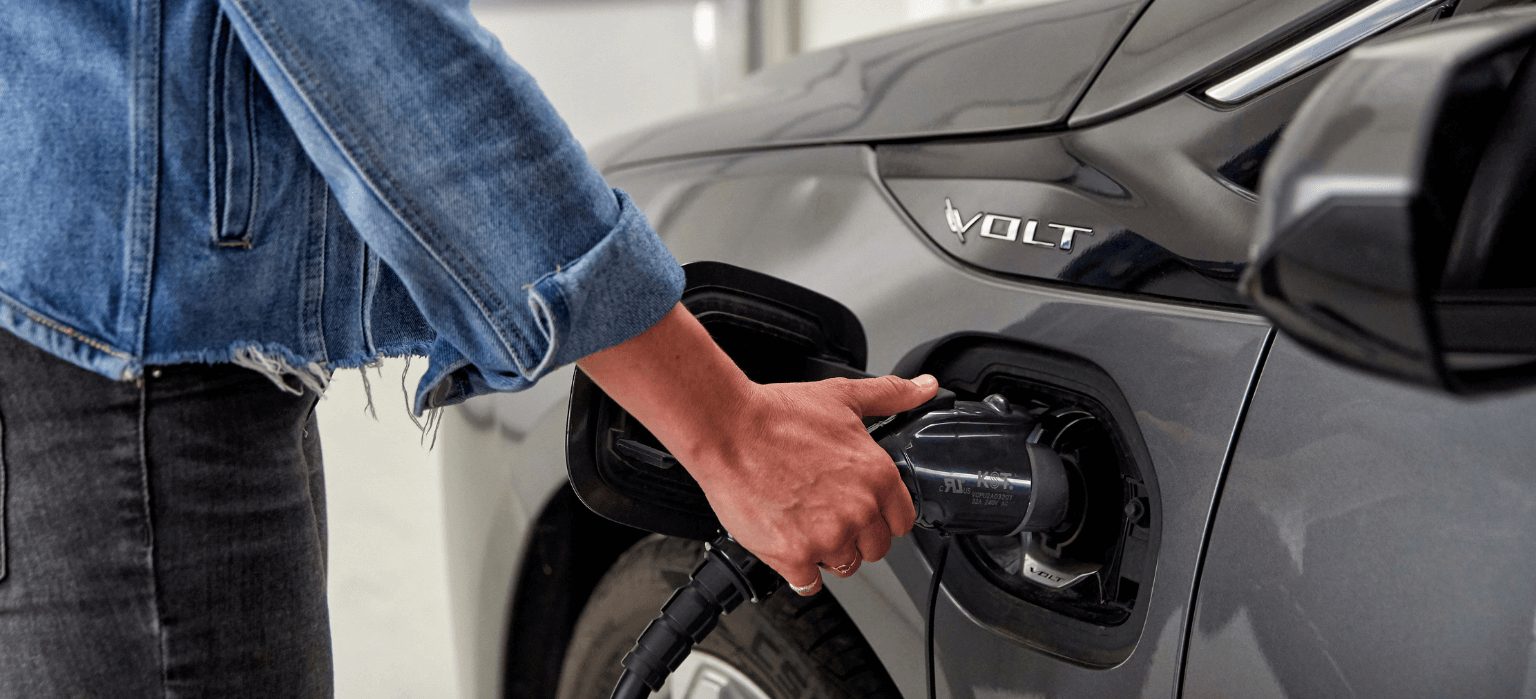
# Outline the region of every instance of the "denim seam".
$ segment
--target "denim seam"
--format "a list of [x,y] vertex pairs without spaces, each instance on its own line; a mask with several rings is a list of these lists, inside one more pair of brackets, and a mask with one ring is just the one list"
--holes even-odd
[[222,17],[216,18],[208,59],[207,113],[206,118],[207,125],[209,221],[209,239],[217,244],[221,236],[222,218],[219,205],[220,197],[219,189],[220,183],[217,155],[218,123],[218,83],[219,59],[224,26],[228,22]]
[[[310,70],[301,55],[291,50],[287,53],[297,73],[276,60],[276,44],[289,44],[281,27],[269,22],[259,22],[254,9],[244,0],[227,0],[249,21],[259,40],[266,44],[280,70],[286,73],[295,90],[309,105],[322,129],[326,131],[344,157],[352,161],[356,172],[424,250],[465,293],[475,305],[506,352],[520,371],[526,375],[525,362],[503,331],[509,330],[520,346],[532,345],[514,323],[498,323],[498,315],[511,315],[495,295],[483,293],[484,280],[451,241],[434,238],[441,248],[428,243],[424,228],[411,212],[411,202],[380,168],[362,167],[364,157],[371,164],[376,160],[370,146],[348,136],[341,111],[330,108],[322,91],[315,89]],[[327,107],[329,120],[321,120],[319,106]],[[457,273],[451,263],[456,263],[469,279]],[[445,255],[454,259],[445,260]]]
[[301,437],[299,448],[301,458],[304,481],[303,495],[307,503],[311,519],[309,528],[314,538],[316,551],[322,552],[321,559],[321,568],[322,586],[329,580],[329,564],[327,550],[327,543],[321,531],[319,509],[316,504],[314,487],[316,479],[316,471],[323,468],[323,455],[318,466],[311,462],[302,441],[309,436],[309,426],[323,393],[315,393],[310,408],[306,413],[303,423],[298,431]]
[[235,150],[231,134],[230,65],[236,41],[232,25],[225,35],[219,48],[220,60],[216,67],[219,73],[217,80],[220,87],[215,96],[219,100],[216,115],[220,118],[215,121],[216,136],[221,143],[224,156],[221,163],[222,167],[215,175],[223,206],[216,224],[216,236],[213,242],[216,247],[222,247],[226,240],[238,241],[230,237],[231,211],[234,207],[235,185],[233,174],[236,169]]
[[6,456],[5,421],[4,415],[0,413],[0,582],[4,581],[8,573],[8,485],[9,477],[8,464]]
[[[133,340],[138,354],[142,355],[147,345],[154,267],[153,255],[158,223],[157,199],[159,190],[160,68],[163,37],[161,33],[161,0],[139,0],[134,4],[135,26],[143,39],[132,44],[130,77],[134,84],[130,104],[130,151],[132,174],[128,220],[128,239],[125,254],[124,299],[138,299],[138,308],[132,309],[132,303],[124,303],[122,314],[137,310],[134,316],[120,316],[119,324]],[[124,378],[134,378],[142,368],[130,365]]]
[[[231,66],[238,54],[244,50],[227,19],[221,17],[219,21],[228,29],[221,34],[225,41],[215,62],[211,61],[213,77],[210,82],[223,88],[214,94],[221,107],[209,113],[223,116],[209,127],[221,133],[225,155],[223,172],[212,172],[216,187],[222,184],[224,207],[221,215],[215,218],[212,245],[219,249],[248,250],[252,248],[259,187],[258,144],[254,114],[255,74],[253,65],[247,57],[245,68],[242,94],[236,94],[231,85],[231,76],[241,71]],[[232,220],[231,215],[236,210],[232,203],[238,195],[245,200],[244,221]],[[237,147],[232,132],[234,123],[243,123],[243,142]],[[216,25],[215,40],[221,36]],[[244,178],[237,177],[236,173],[244,174]],[[240,107],[238,115],[234,109]]]
[[7,294],[0,292],[0,302],[11,307],[39,325],[116,358],[129,361],[133,361],[133,356],[129,353],[117,349],[104,342],[91,337],[69,326],[54,320],[24,305]]
[[144,531],[150,591],[153,608],[152,626],[157,639],[157,648],[160,671],[161,694],[164,698],[169,696],[167,639],[164,630],[164,610],[159,588],[151,482],[147,443],[148,421],[148,385],[142,378],[137,385],[139,400],[138,439]]
[[321,222],[319,229],[320,271],[315,311],[316,325],[314,329],[316,334],[316,343],[322,357],[329,359],[329,351],[325,330],[325,292],[329,266],[329,251],[331,236],[329,211],[330,201],[330,191],[320,174],[314,173],[315,187],[319,191],[321,200],[319,206]]
[[260,145],[254,110],[256,89],[256,78],[254,64],[248,57],[246,67],[245,114],[247,129],[250,187],[247,216],[242,237],[243,242],[246,248],[252,247],[254,243],[255,225],[260,197],[261,180],[259,175],[260,169],[259,149]]
[[309,226],[310,233],[306,237],[311,247],[305,272],[304,287],[301,291],[304,300],[300,322],[304,336],[301,340],[305,351],[316,350],[321,359],[328,357],[324,329],[324,297],[328,241],[327,218],[328,190],[320,183],[312,181],[309,190],[309,202],[310,222],[316,221],[317,200],[319,227]]
[[230,65],[235,40],[232,27],[220,46],[221,60],[219,67],[221,88],[216,96],[219,101],[217,115],[221,117],[215,124],[217,136],[222,144],[223,157],[221,170],[216,173],[216,182],[221,192],[223,206],[217,224],[217,236],[213,242],[217,246],[230,237],[231,211],[234,207],[235,183],[233,174],[237,167],[234,144],[231,138],[230,112],[231,106],[229,81],[231,74]]
[[376,351],[372,328],[373,306],[376,293],[381,263],[376,253],[365,245],[363,249],[363,275],[360,320],[365,350],[370,353]]

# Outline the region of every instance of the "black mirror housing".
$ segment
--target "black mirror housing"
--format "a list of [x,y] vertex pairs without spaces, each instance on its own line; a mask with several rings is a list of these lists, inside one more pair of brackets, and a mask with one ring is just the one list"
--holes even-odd
[[1536,383],[1536,273],[1516,257],[1532,248],[1533,179],[1536,169],[1536,11],[1523,10],[1481,14],[1423,28],[1364,46],[1345,57],[1319,86],[1282,137],[1265,173],[1258,232],[1242,287],[1257,308],[1297,340],[1322,354],[1368,371],[1451,392],[1468,394]]

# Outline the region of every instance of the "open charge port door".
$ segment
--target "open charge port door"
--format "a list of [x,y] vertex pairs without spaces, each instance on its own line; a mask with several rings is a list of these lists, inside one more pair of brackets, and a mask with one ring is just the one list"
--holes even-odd
[[[1070,355],[993,336],[978,334],[950,337],[914,352],[900,363],[899,374],[932,373],[961,399],[975,400],[998,394],[1037,420],[1029,441],[1046,446],[1060,455],[1071,483],[1071,497],[1064,522],[1057,530],[1011,536],[961,536],[955,541],[963,565],[952,557],[944,581],[957,603],[982,625],[1015,641],[1085,665],[1109,666],[1126,659],[1139,636],[1154,567],[1160,509],[1149,461],[1129,408],[1112,379],[1098,367]],[[930,552],[936,550],[936,536],[919,530],[919,543]]]

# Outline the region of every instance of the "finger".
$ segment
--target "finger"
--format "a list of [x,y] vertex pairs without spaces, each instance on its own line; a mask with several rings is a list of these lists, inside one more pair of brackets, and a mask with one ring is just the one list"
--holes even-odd
[[916,511],[910,494],[904,485],[896,489],[897,491],[885,499],[882,509],[882,514],[892,536],[896,537],[903,536],[910,532],[915,523]]
[[848,381],[844,386],[845,395],[850,405],[863,416],[882,416],[891,415],[914,408],[933,398],[938,388],[938,383],[933,376],[925,374],[910,381],[893,375]]
[[876,562],[884,558],[891,546],[892,539],[891,532],[882,519],[860,533],[858,540],[858,550],[864,562]]
[[849,545],[823,559],[821,563],[823,568],[840,578],[847,578],[854,574],[862,562],[860,550],[857,546]]
[[801,596],[809,597],[819,593],[822,587],[822,578],[820,569],[814,565],[770,565],[786,582],[792,591]]

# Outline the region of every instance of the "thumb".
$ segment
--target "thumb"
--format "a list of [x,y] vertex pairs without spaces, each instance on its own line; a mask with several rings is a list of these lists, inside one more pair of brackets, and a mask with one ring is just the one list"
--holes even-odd
[[850,381],[845,389],[850,405],[863,416],[887,416],[915,408],[934,397],[938,388],[937,380],[931,375],[925,374],[910,380],[892,375]]

